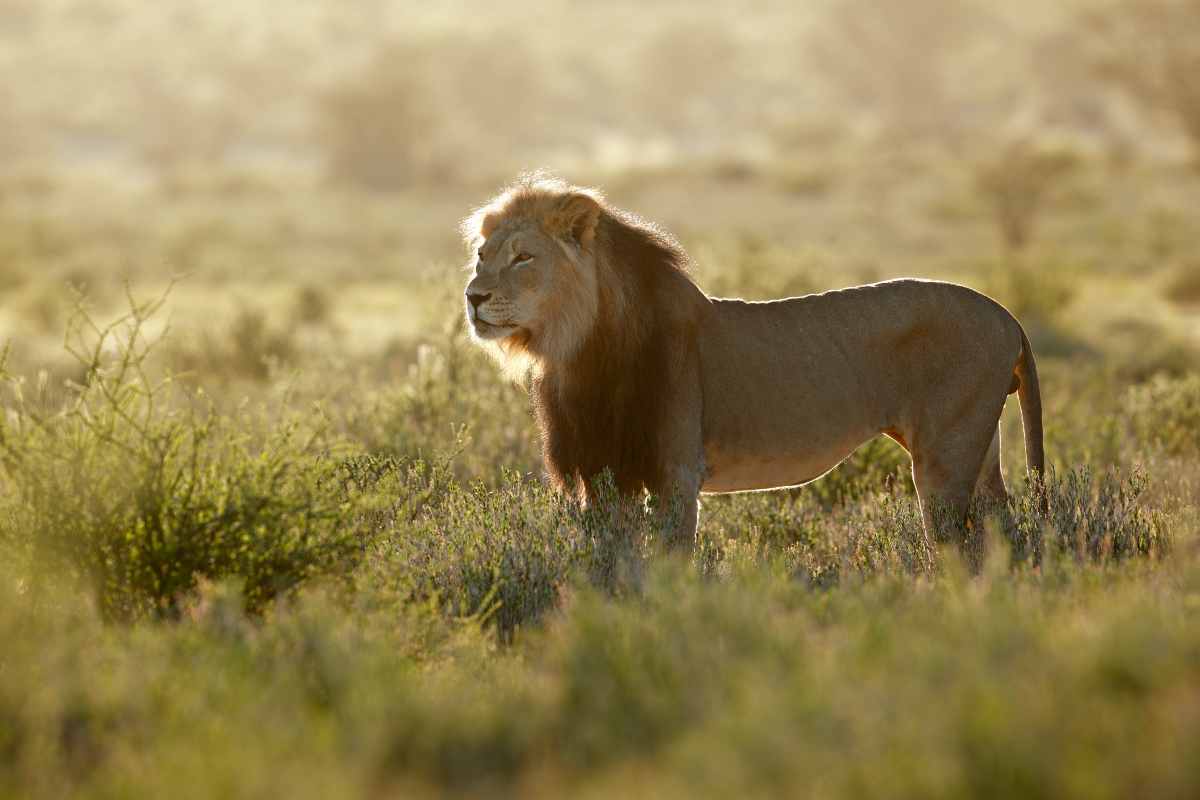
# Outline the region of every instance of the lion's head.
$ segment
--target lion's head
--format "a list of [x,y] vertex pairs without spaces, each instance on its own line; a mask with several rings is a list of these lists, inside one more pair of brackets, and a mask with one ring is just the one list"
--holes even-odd
[[547,466],[556,483],[574,490],[603,469],[611,469],[619,488],[660,487],[664,482],[659,433],[678,381],[673,372],[687,362],[707,299],[686,274],[687,256],[674,239],[653,225],[607,204],[598,192],[537,175],[523,177],[463,222],[463,233],[472,252],[473,275],[466,289],[466,312],[475,339],[488,346],[515,374],[532,365],[534,404],[542,431]]
[[530,355],[539,359],[560,360],[571,354],[596,323],[599,310],[599,283],[596,234],[604,204],[598,193],[546,178],[532,177],[521,180],[471,215],[462,225],[465,237],[472,251],[473,276],[465,291],[466,313],[475,339],[496,344],[504,355]]

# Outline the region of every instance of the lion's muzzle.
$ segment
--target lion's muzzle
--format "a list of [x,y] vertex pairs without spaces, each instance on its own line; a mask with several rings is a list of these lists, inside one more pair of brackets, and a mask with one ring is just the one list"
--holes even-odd
[[474,293],[468,290],[465,296],[474,314],[477,315],[480,306],[493,296],[491,293]]

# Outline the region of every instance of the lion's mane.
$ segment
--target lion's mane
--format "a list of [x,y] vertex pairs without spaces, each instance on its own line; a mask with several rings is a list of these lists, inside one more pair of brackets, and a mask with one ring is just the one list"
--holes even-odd
[[[510,355],[529,355],[534,362],[532,398],[543,441],[545,464],[553,482],[576,495],[585,491],[587,482],[607,468],[621,492],[661,491],[668,483],[661,451],[667,415],[678,387],[672,385],[678,363],[696,348],[696,311],[706,298],[687,274],[688,256],[674,238],[654,225],[608,205],[598,193],[541,177],[524,178],[466,221],[469,239],[473,230],[483,235],[515,216],[534,220],[551,236],[584,225],[572,231],[594,258],[596,274],[595,298],[557,297],[558,312],[576,320],[591,317],[590,324],[559,332],[575,341],[542,342],[522,336],[506,345]],[[596,206],[581,219],[569,210],[581,203]]]

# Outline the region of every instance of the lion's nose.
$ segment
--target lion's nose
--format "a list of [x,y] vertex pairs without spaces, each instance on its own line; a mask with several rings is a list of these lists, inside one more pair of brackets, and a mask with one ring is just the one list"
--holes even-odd
[[479,307],[492,296],[491,293],[477,293],[467,292],[466,295],[468,301],[477,312]]

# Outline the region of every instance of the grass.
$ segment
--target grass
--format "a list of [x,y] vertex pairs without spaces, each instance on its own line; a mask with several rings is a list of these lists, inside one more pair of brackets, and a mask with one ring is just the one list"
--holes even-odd
[[1040,572],[1014,572],[993,560],[979,579],[954,566],[921,581],[889,575],[817,591],[764,563],[712,581],[674,563],[654,564],[636,595],[621,599],[578,584],[565,607],[537,630],[500,648],[475,617],[448,619],[425,605],[377,605],[312,587],[257,621],[245,616],[236,584],[204,587],[182,623],[106,628],[87,607],[32,602],[6,584],[0,624],[9,645],[0,686],[4,763],[0,786],[42,796],[80,790],[92,794],[255,795],[283,790],[298,796],[459,793],[604,796],[618,791],[673,796],[804,793],[837,796],[1189,796],[1200,780],[1187,748],[1200,729],[1196,706],[1200,640],[1189,620],[1200,582],[1195,560],[1168,566],[1087,567],[1068,560]]
[[[664,556],[648,521],[565,504],[536,479],[527,408],[454,328],[427,346],[402,384],[341,403],[221,410],[189,383],[170,381],[149,333],[161,303],[130,300],[129,314],[106,326],[78,307],[67,340],[83,376],[60,397],[11,375],[2,435],[0,629],[0,792],[27,796],[151,794],[340,796],[385,795],[766,795],[998,797],[1188,796],[1200,789],[1200,773],[1185,750],[1200,730],[1200,638],[1188,620],[1200,594],[1200,562],[1193,512],[1200,487],[1194,432],[1195,377],[1165,378],[1130,388],[1112,410],[1122,439],[1099,470],[1060,464],[1046,482],[1047,513],[1019,479],[1009,506],[977,510],[976,550],[926,542],[898,452],[885,443],[861,449],[849,466],[811,490],[708,499],[704,505],[701,546],[690,561]],[[1103,415],[1089,413],[1071,437],[1107,437]],[[1164,469],[1179,471],[1164,498]]]

